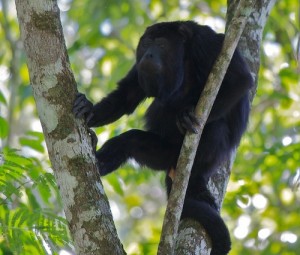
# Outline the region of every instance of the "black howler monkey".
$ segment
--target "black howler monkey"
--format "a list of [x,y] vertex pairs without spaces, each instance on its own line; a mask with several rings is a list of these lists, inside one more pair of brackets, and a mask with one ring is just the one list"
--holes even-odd
[[[148,109],[145,117],[146,123],[146,131],[132,129],[109,140],[96,153],[100,172],[102,176],[114,171],[130,158],[135,159],[139,164],[153,169],[166,171],[166,181],[168,194],[172,184],[168,171],[175,168],[185,131],[188,130],[194,132],[197,124],[193,111],[201,93],[213,64],[221,49],[224,35],[215,33],[210,27],[199,25],[191,21],[177,21],[160,23],[148,27],[139,42],[136,55],[136,62],[126,76],[119,82],[118,87],[98,103],[94,105],[82,94],[78,94],[74,104],[74,112],[77,117],[85,117],[89,127],[96,127],[108,124],[116,120],[125,114],[131,114],[139,104],[147,97],[154,97],[154,100]],[[249,91],[253,84],[249,69],[237,49],[234,54],[204,129],[193,166],[182,213],[182,218],[190,217],[200,222],[208,233],[212,241],[212,255],[223,255],[228,253],[230,249],[230,236],[226,226],[219,214],[218,209],[206,186],[209,178],[214,174],[222,160],[229,156],[230,152],[238,146],[242,135],[246,128],[249,114]]]

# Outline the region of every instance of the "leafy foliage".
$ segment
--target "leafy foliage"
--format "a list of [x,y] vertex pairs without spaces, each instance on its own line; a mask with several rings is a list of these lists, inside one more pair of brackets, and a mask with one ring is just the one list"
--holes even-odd
[[[297,66],[297,46],[299,34],[297,23],[299,9],[297,0],[278,1],[271,14],[264,32],[261,59],[260,77],[248,131],[238,151],[222,212],[232,234],[233,240],[233,249],[231,254],[296,254],[300,249],[300,227],[299,218],[300,188],[300,151],[299,70]],[[45,146],[35,109],[35,105],[31,92],[24,54],[21,48],[17,22],[12,1],[0,0],[0,140],[0,205],[0,254],[55,254],[63,249],[71,251],[71,247],[57,187],[46,157]],[[126,1],[115,0],[105,1],[75,0],[61,0],[59,3],[71,64],[81,91],[87,93],[92,100],[96,102],[115,87],[116,82],[120,80],[134,62],[135,47],[139,38],[146,26],[159,21],[183,19],[193,19],[202,24],[208,24],[221,32],[225,29],[226,1],[207,0],[183,1],[142,1],[138,0]],[[129,254],[156,254],[165,202],[162,177],[158,174],[140,168],[133,163],[122,167],[117,173],[107,176],[104,181],[118,230]],[[150,101],[145,101],[132,116],[124,117],[115,123],[97,129],[100,146],[106,139],[131,128],[143,128],[142,116]]]
[[0,192],[1,196],[0,205],[0,225],[2,236],[2,247],[6,247],[6,253],[10,251],[16,254],[47,254],[49,250],[54,253],[59,251],[61,247],[65,246],[69,247],[70,240],[68,233],[66,220],[56,212],[57,208],[52,203],[53,199],[57,199],[59,196],[56,184],[53,175],[44,171],[40,161],[35,158],[21,156],[18,151],[10,149],[4,148],[1,155],[2,161],[0,167]]

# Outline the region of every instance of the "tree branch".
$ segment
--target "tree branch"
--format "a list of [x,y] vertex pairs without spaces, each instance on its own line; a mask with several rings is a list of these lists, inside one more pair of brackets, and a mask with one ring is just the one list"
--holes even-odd
[[[10,63],[10,78],[8,82],[8,87],[10,91],[10,95],[8,103],[8,113],[7,115],[8,123],[10,127],[14,126],[15,118],[14,120],[13,112],[16,105],[18,87],[19,87],[21,82],[20,78],[18,74],[18,70],[20,69],[21,57],[21,50],[19,38],[14,38],[11,32],[12,31],[8,16],[9,2],[8,0],[0,0],[2,7],[2,17],[0,17],[0,23],[4,31],[5,37],[9,46],[9,49],[12,55]],[[10,146],[13,138],[13,134],[12,129],[9,129],[7,138],[6,143],[7,146]]]
[[176,235],[178,229],[178,225],[182,211],[182,207],[191,170],[202,132],[225,74],[230,62],[249,15],[252,11],[252,1],[245,0],[240,2],[238,9],[229,27],[225,36],[222,49],[212,69],[197,105],[195,109],[195,114],[198,118],[200,123],[198,131],[198,134],[187,133],[185,137],[178,161],[173,182],[173,187],[169,199],[164,221],[161,239],[158,252],[159,255],[166,254],[173,254]]
[[100,178],[87,129],[83,121],[75,119],[71,111],[76,92],[76,83],[71,71],[63,35],[57,3],[55,0],[16,0],[17,13],[23,42],[28,60],[28,65],[32,87],[50,158],[54,172],[60,191],[64,206],[64,210],[75,245],[77,254],[87,255],[91,254],[104,255],[110,254],[117,255],[125,253],[116,232],[110,209]]

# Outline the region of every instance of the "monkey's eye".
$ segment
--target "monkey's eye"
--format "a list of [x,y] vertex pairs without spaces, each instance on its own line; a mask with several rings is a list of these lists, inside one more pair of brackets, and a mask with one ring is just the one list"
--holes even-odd
[[141,41],[141,45],[143,48],[147,48],[152,44],[152,40],[148,38],[146,38]]
[[167,47],[167,40],[164,38],[157,38],[156,40],[156,44],[159,48],[164,49]]
[[159,43],[157,44],[159,48],[163,49],[167,46],[163,43]]

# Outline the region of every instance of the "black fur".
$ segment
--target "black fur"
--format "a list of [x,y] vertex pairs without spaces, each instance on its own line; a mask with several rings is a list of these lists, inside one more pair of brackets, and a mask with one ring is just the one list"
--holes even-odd
[[[113,122],[123,115],[132,113],[138,105],[147,97],[155,97],[146,114],[146,131],[136,130],[131,130],[109,140],[96,153],[101,175],[105,175],[119,168],[127,159],[132,158],[142,165],[149,167],[155,170],[165,170],[168,194],[173,183],[168,174],[170,170],[175,168],[185,131],[194,132],[197,121],[193,114],[193,110],[198,100],[212,66],[221,49],[224,35],[215,33],[212,29],[206,26],[201,26],[191,21],[179,22],[160,23],[149,27],[141,38],[137,50],[136,63],[125,77],[118,83],[118,88],[94,106],[87,100],[83,94],[79,94],[74,105],[74,112],[77,117],[85,116],[90,127],[100,126]],[[209,178],[214,174],[222,160],[228,157],[231,151],[238,146],[242,135],[246,128],[249,112],[249,102],[248,95],[253,83],[249,70],[240,53],[236,51],[231,62],[203,132],[194,163],[181,218],[192,217],[203,225],[212,239],[212,255],[223,255],[228,253],[230,249],[230,236],[226,226],[219,214],[218,209],[206,186]]]

